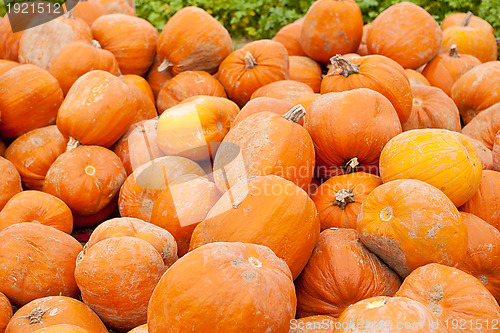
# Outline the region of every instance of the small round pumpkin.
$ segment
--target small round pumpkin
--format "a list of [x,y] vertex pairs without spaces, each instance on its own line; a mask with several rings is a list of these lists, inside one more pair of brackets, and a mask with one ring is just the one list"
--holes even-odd
[[462,128],[462,133],[481,142],[489,149],[493,149],[496,134],[500,129],[500,101],[482,112],[470,121],[467,125]]
[[13,310],[10,302],[6,296],[2,293],[0,291],[0,332],[2,332],[3,333],[13,314]]
[[286,25],[281,28],[272,39],[272,40],[283,44],[287,50],[289,56],[306,56],[305,52],[304,52],[300,43],[300,34],[302,26],[304,19],[302,18]]
[[415,70],[411,69],[405,69],[405,72],[409,80],[411,86],[418,85],[422,85],[429,86],[431,85],[425,76],[423,75],[419,72]]
[[0,183],[0,210],[2,210],[8,201],[15,195],[23,190],[21,182],[21,178],[15,166],[8,160],[0,156],[0,173],[2,176],[2,180]]
[[314,93],[319,93],[321,84],[322,74],[321,66],[317,62],[312,59],[308,57],[300,56],[289,56],[289,66],[290,80],[292,80],[304,83],[308,85],[313,89]]
[[[285,100],[268,97],[258,97],[248,101],[235,118],[233,122],[232,127],[234,127],[242,120],[251,115],[255,113],[264,112],[272,112],[277,114],[282,115],[286,114],[290,109],[294,107],[294,103],[289,102]],[[303,119],[299,120],[299,124],[303,124]]]
[[307,95],[313,94],[314,92],[310,86],[305,83],[297,81],[289,80],[281,80],[279,81],[273,82],[261,87],[253,92],[251,96],[251,99],[259,97],[268,97],[287,100],[287,101],[292,102],[298,98]]

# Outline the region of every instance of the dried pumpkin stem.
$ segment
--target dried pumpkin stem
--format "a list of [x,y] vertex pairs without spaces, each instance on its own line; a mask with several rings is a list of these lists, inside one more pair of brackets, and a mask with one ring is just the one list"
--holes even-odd
[[90,43],[93,47],[98,49],[102,49],[101,45],[100,44],[97,40],[92,40]]
[[471,17],[472,19],[473,13],[470,11],[468,11],[461,25],[463,27],[467,27],[470,23]]
[[297,123],[306,115],[306,111],[304,107],[300,104],[293,106],[286,114],[285,113],[282,117],[287,120],[292,121],[295,123]]
[[355,64],[353,63],[348,59],[340,55],[333,56],[330,60],[332,64],[336,69],[340,69],[339,74],[344,75],[342,76],[347,77],[353,74],[358,74],[359,72],[359,64]]
[[66,152],[70,151],[76,148],[82,144],[76,139],[70,136],[69,139],[66,149]]
[[159,72],[161,72],[173,66],[173,63],[167,58],[166,57],[158,67],[157,70]]
[[335,196],[336,200],[332,204],[339,207],[343,210],[345,210],[346,206],[350,203],[351,203],[355,202],[353,193],[353,189],[343,189],[337,192],[336,192]]
[[245,70],[255,69],[253,68],[257,65],[258,65],[257,61],[249,51],[248,50],[244,58],[245,64]]
[[348,174],[356,171],[357,166],[359,166],[359,162],[357,158],[358,157],[354,157],[347,162],[344,167],[345,169],[346,174]]
[[454,45],[451,45],[450,49],[449,56],[454,58],[458,58],[460,57],[458,52],[458,48],[456,44],[452,44]]
[[31,311],[31,312],[28,316],[29,325],[33,325],[41,323],[44,315],[47,311],[39,307],[38,307]]

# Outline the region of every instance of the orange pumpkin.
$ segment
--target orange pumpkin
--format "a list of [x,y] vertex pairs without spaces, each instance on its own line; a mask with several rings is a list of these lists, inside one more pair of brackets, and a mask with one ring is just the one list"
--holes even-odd
[[118,197],[115,197],[109,204],[97,212],[93,214],[87,215],[81,215],[73,213],[73,223],[74,227],[79,228],[85,228],[97,225],[104,221],[114,214],[118,214],[118,206],[117,208]]
[[96,19],[92,25],[91,30],[94,37],[100,44],[102,48],[109,51],[115,56],[122,74],[134,74],[141,75],[145,74],[153,63],[155,58],[156,43],[158,38],[158,33],[152,24],[144,19],[124,14],[115,14],[105,15]]
[[247,44],[242,48],[231,53],[220,65],[218,74],[218,78],[225,88],[229,98],[234,101],[241,107],[248,101],[255,90],[265,85],[276,81],[289,79],[289,63],[287,51],[282,44],[271,40],[259,40]]
[[0,156],[0,173],[2,176],[2,180],[0,183],[0,210],[2,210],[6,204],[13,196],[22,191],[21,178],[18,172],[13,164],[8,160]]
[[66,151],[67,141],[58,130],[56,125],[52,125],[33,130],[20,136],[10,144],[5,153],[6,158],[11,161],[19,172],[24,186],[29,189],[40,190],[42,189],[46,174],[49,168],[56,158]]
[[363,25],[363,31],[361,41],[357,51],[356,50],[356,54],[363,56],[369,55],[366,43],[369,31],[371,28],[371,23],[368,23]]
[[102,49],[99,43],[94,40],[90,42],[78,40],[68,43],[55,57],[50,68],[50,72],[59,82],[64,94],[67,95],[68,91],[78,78],[92,70],[100,70],[107,71],[114,75],[119,75],[119,69],[117,60],[111,52]]
[[[481,283],[478,279],[458,269],[438,264],[430,264],[419,268],[406,278],[396,294],[399,297],[407,297],[423,304],[436,315],[439,321],[439,327],[446,328],[449,333],[457,333],[463,331],[459,325],[452,326],[448,323],[456,322],[460,323],[466,321],[489,323],[494,322],[500,318],[500,307],[492,295]],[[489,325],[470,326],[466,331],[475,333],[492,332],[496,330]]]
[[409,68],[416,69],[428,62],[438,54],[443,37],[442,32],[438,24],[430,14],[425,10],[417,5],[405,1],[391,6],[378,15],[373,21],[369,30],[366,43],[369,54],[379,54],[391,58],[405,68]]
[[169,70],[159,71],[158,72],[158,68],[161,64],[160,59],[156,56],[155,61],[149,70],[146,77],[149,84],[156,100],[164,84],[173,77]]
[[[395,294],[401,283],[400,277],[372,253],[365,248],[359,239],[358,231],[351,229],[339,229],[335,228],[323,231],[310,259],[300,275],[295,282],[297,295],[297,316],[302,317],[320,314],[338,317],[348,306],[366,298],[377,296],[391,296]],[[323,274],[328,271],[328,275]]]
[[75,18],[85,21],[88,24],[89,28],[97,18],[106,14],[106,9],[99,2],[95,1],[82,1],[77,3],[73,10]]
[[314,94],[311,94],[302,96],[297,99],[292,103],[296,104],[300,104],[301,105],[307,110],[309,109],[309,107],[316,98],[320,96],[319,92]]
[[1,34],[0,40],[3,44],[0,47],[4,53],[2,58],[15,61],[18,61],[18,53],[19,43],[24,31],[20,31],[15,33],[13,33],[10,23],[8,14],[7,16],[6,14],[0,22],[0,28]]
[[[267,330],[277,333],[288,333],[290,321],[295,316],[296,302],[295,291],[290,270],[269,248],[260,245],[230,242],[209,244],[195,250],[177,261],[163,276],[153,292],[148,309],[148,330],[152,333],[183,332],[209,332],[215,327],[224,332],[263,332]],[[207,284],[200,284],[199,281],[211,281]]]
[[472,197],[459,208],[461,211],[473,214],[481,218],[496,228],[500,230],[500,202],[498,198],[500,195],[500,172],[491,170],[484,170],[482,173],[482,178],[477,191]]
[[162,62],[158,70],[163,71],[169,68],[174,75],[184,71],[206,71],[212,74],[216,73],[221,62],[231,53],[233,45],[231,38],[227,30],[215,19],[211,15],[201,8],[189,6],[183,8],[174,14],[168,21],[158,39],[157,52],[158,56]]
[[109,147],[119,139],[127,130],[130,126],[136,113],[137,100],[131,92],[131,88],[117,77],[105,71],[95,70],[87,73],[82,76],[74,83],[58,111],[57,120],[57,127],[64,136],[74,138],[83,144]]
[[337,322],[336,318],[330,316],[322,315],[317,315],[315,316],[306,317],[298,319],[292,319],[290,322],[290,329],[289,333],[335,333],[335,323]]
[[361,10],[358,4],[353,0],[338,1],[320,0],[313,3],[305,15],[300,34],[300,43],[304,51],[308,56],[321,63],[327,63],[329,59],[337,54],[342,54],[356,52],[361,41],[363,30],[363,20]]
[[300,19],[293,22],[282,27],[271,40],[281,43],[287,50],[289,56],[306,56],[306,55],[300,43],[300,34],[302,26],[304,19]]
[[166,110],[180,103],[184,100],[191,97],[199,95],[205,95],[227,98],[224,88],[220,82],[211,75],[203,71],[184,71],[166,82],[161,89],[158,95],[157,107],[160,114]]
[[61,200],[56,197],[46,193],[38,191],[24,191],[17,194],[11,198],[0,212],[0,231],[13,224],[27,222],[38,223],[53,227],[66,233],[71,233],[73,226],[73,219],[71,211],[67,205]]
[[147,324],[145,324],[140,326],[139,326],[135,328],[128,332],[129,333],[146,333],[150,332],[148,330]]
[[108,333],[108,331],[97,315],[84,303],[73,298],[62,296],[49,296],[32,301],[21,308],[17,311],[9,323],[7,332],[13,333],[32,332],[45,328],[63,324],[67,324],[77,326],[87,330],[91,333]]
[[216,153],[214,163],[214,178],[219,191],[224,192],[237,183],[249,177],[271,175],[277,175],[291,181],[306,191],[313,176],[315,161],[314,145],[308,132],[297,123],[305,114],[305,109],[301,106],[296,106],[283,116],[268,112],[261,112],[251,115],[244,119],[229,131]]
[[309,107],[304,126],[313,140],[316,153],[316,162],[319,176],[326,179],[334,176],[352,172],[356,170],[372,173],[378,173],[378,160],[383,147],[389,140],[401,132],[401,126],[396,111],[388,99],[378,92],[363,88],[336,93],[327,93],[315,99]]
[[458,49],[456,45],[451,45],[449,53],[442,53],[438,55],[426,65],[423,71],[423,74],[428,80],[431,85],[440,88],[449,96],[451,96],[451,90],[454,83],[465,73],[474,67],[482,63],[475,57],[471,55],[458,53]]
[[102,6],[103,6],[106,12],[106,14],[124,14],[132,16],[136,16],[135,9],[132,5],[131,1],[129,0],[87,0],[91,2],[96,2]]
[[[234,127],[241,121],[247,117],[255,113],[264,112],[271,112],[275,113],[279,115],[283,115],[287,113],[295,104],[285,100],[275,98],[267,97],[257,97],[248,101],[235,118],[233,122],[232,127]],[[299,124],[303,124],[303,119],[299,120]]]
[[[60,295],[77,298],[79,294],[74,275],[76,257],[83,247],[76,239],[61,231],[45,225],[30,223],[18,223],[3,229],[0,233],[0,292],[4,293],[14,305],[21,306],[31,301],[42,297]],[[26,289],[26,285],[33,286]]]
[[493,155],[492,150],[488,149],[481,141],[468,137],[469,140],[472,144],[477,152],[482,165],[482,169],[485,170],[494,170],[493,165]]
[[407,276],[418,267],[434,262],[441,263],[451,266],[457,265],[465,256],[467,248],[467,230],[462,218],[451,200],[442,192],[435,187],[421,181],[412,179],[402,179],[388,182],[374,189],[363,202],[356,226],[363,244],[380,258],[403,278]]
[[402,124],[403,131],[425,128],[440,128],[452,131],[461,132],[460,114],[453,100],[440,89],[435,87],[418,85],[411,88],[413,99],[413,104],[412,111],[409,118]]
[[422,85],[429,86],[431,85],[425,76],[418,72],[418,71],[411,69],[405,69],[405,72],[409,80],[411,86],[418,85]]
[[4,332],[7,325],[11,318],[13,314],[13,310],[10,302],[6,296],[2,293],[0,291],[0,332]]
[[304,83],[308,85],[313,89],[314,93],[319,93],[321,84],[322,75],[322,71],[320,66],[317,62],[312,59],[308,57],[300,56],[289,56],[289,66],[290,80],[292,80]]
[[459,109],[462,118],[466,124],[470,122],[477,115],[484,110],[495,104],[500,102],[500,61],[492,61],[474,67],[461,76],[453,85],[451,91],[451,96]]
[[138,87],[141,91],[145,93],[145,94],[151,101],[154,104],[156,100],[150,85],[147,80],[142,77],[138,75],[132,74],[126,74],[128,75],[124,75],[120,76],[120,79],[124,82],[129,85],[132,85]]
[[274,175],[253,177],[238,183],[225,192],[208,214],[206,219],[197,226],[192,235],[190,249],[194,249],[208,243],[219,242],[246,242],[268,246],[279,257],[285,260],[289,267],[295,279],[306,264],[319,237],[320,224],[316,209],[312,201],[303,190],[291,182]]
[[166,269],[161,255],[150,243],[135,237],[124,236],[120,237],[103,239],[84,251],[79,257],[76,265],[75,274],[76,282],[82,294],[83,301],[94,310],[108,327],[121,331],[127,331],[139,325],[146,323],[147,309],[148,302],[155,287]]
[[477,116],[472,119],[467,125],[462,128],[462,133],[481,142],[489,149],[493,149],[495,138],[496,133],[500,130],[500,101],[482,112]]
[[10,69],[21,65],[17,62],[9,60],[5,60],[1,59],[0,62],[0,75],[1,75],[6,72]]
[[398,179],[417,179],[428,183],[443,191],[457,207],[462,205],[470,199],[478,189],[481,181],[482,164],[474,147],[465,135],[442,129],[419,129],[405,132],[395,137],[386,144],[381,153],[379,166],[381,179],[385,183]]
[[500,171],[500,131],[496,133],[494,144],[492,151],[493,165],[493,169],[496,171]]
[[450,14],[445,17],[441,23],[441,28],[443,31],[448,28],[454,26],[459,26],[463,24],[465,17],[469,16],[468,26],[476,28],[480,28],[491,31],[492,35],[494,32],[494,28],[485,20],[477,16],[473,15],[469,12],[465,13],[456,13]]
[[111,151],[102,147],[96,146],[81,146],[67,151],[58,157],[48,170],[43,186],[43,191],[59,198],[65,202],[71,209],[75,213],[79,215],[90,215],[98,212],[112,202],[117,195],[126,178],[126,172],[120,159]]
[[[122,81],[126,83],[131,91],[130,90],[130,94],[135,98],[136,102],[136,106],[135,115],[132,120],[132,125],[142,121],[153,119],[157,119],[158,115],[155,104],[147,94],[138,86],[134,84],[128,83],[122,79]],[[132,73],[128,75],[133,75]]]
[[268,97],[287,100],[287,101],[292,102],[298,98],[307,95],[313,94],[314,92],[310,86],[305,83],[297,81],[289,80],[282,80],[280,81],[273,82],[261,87],[253,92],[251,96],[251,99],[259,97]]
[[58,325],[50,326],[45,328],[39,329],[33,332],[34,333],[90,333],[89,331],[85,329],[75,325],[65,324],[60,324]]
[[382,184],[380,177],[367,173],[359,172],[333,177],[322,183],[311,198],[314,202],[318,211],[321,223],[321,230],[332,228],[356,228],[356,221],[361,209],[361,205],[369,194],[378,186]]
[[328,73],[323,79],[321,85],[321,93],[324,94],[330,92],[340,92],[360,88],[368,88],[377,91],[386,97],[394,106],[401,122],[406,121],[410,115],[412,107],[411,105],[412,99],[410,83],[403,68],[394,61],[386,57],[375,55],[357,58],[353,58],[349,60],[339,55],[332,58],[332,65]]
[[63,101],[63,93],[57,80],[50,74],[46,71],[34,65],[20,65],[9,70],[0,76],[0,111],[1,117],[0,128],[0,132],[3,137],[7,139],[14,139],[22,134],[38,128],[53,124],[55,124],[57,112],[59,107]]

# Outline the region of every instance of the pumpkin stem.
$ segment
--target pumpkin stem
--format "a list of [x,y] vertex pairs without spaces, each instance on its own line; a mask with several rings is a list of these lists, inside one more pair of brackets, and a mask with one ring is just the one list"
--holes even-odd
[[456,44],[452,44],[454,45],[451,45],[450,49],[449,56],[454,58],[458,58],[460,57],[458,52],[458,48]]
[[330,60],[332,64],[336,69],[340,69],[339,74],[344,75],[342,76],[347,77],[353,74],[358,74],[359,72],[359,64],[355,64],[350,61],[350,60],[346,58],[341,55],[337,55],[333,57]]
[[339,207],[343,210],[345,210],[346,206],[350,203],[356,202],[355,201],[353,197],[353,189],[343,189],[336,192],[335,196],[336,200],[333,203],[334,206],[338,206]]
[[76,139],[70,136],[69,139],[66,149],[66,153],[67,152],[76,148],[82,144]]
[[466,27],[468,26],[473,15],[474,14],[470,11],[468,11],[462,23],[461,24],[462,27]]
[[248,50],[244,58],[245,64],[245,70],[255,69],[253,68],[257,65],[258,65],[257,61],[249,51]]
[[29,325],[33,325],[41,323],[44,315],[47,311],[39,307],[38,307],[31,311],[31,313],[27,316],[29,321]]
[[344,167],[346,174],[353,173],[356,169],[358,165],[359,167],[359,162],[357,158],[358,157],[354,157],[347,162]]
[[162,63],[158,66],[157,71],[160,72],[161,72],[173,66],[173,63],[167,58],[165,58]]
[[285,113],[282,117],[287,120],[292,121],[295,123],[297,123],[306,115],[306,111],[304,107],[300,104],[293,106],[286,114]]
[[66,12],[63,16],[64,16],[71,19],[75,19],[74,12],[72,8],[71,10]]
[[91,46],[92,46],[98,49],[102,49],[101,45],[100,44],[97,40],[93,39],[95,40],[93,40],[90,42]]

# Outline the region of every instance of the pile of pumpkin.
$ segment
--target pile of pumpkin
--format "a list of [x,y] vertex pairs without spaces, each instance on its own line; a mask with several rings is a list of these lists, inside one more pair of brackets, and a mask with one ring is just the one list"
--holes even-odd
[[[500,67],[492,26],[468,12],[449,15],[440,26],[424,9],[404,1],[385,10],[370,24],[364,25],[359,7],[354,1],[316,0],[303,19],[282,28],[272,40],[256,40],[235,51],[227,30],[204,10],[189,6],[177,12],[160,34],[121,0],[91,0],[79,4],[73,12],[32,29],[12,34],[7,16],[0,20],[0,132],[0,210],[0,332],[197,332],[375,332],[383,323],[389,332],[499,332],[500,328]],[[74,228],[95,227],[85,247],[71,235]]]

